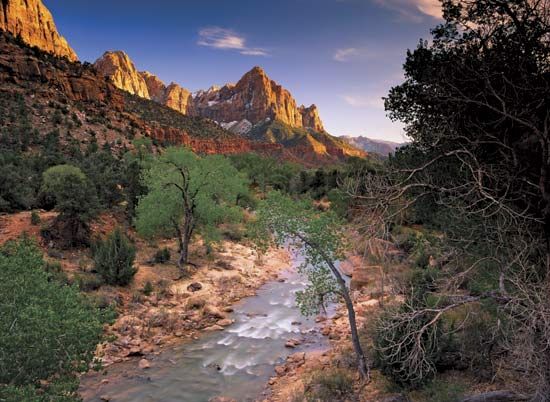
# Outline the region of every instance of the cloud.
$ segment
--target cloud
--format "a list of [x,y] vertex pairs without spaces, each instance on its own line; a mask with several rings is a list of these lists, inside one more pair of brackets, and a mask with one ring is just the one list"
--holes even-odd
[[442,9],[440,0],[372,0],[377,4],[381,6],[392,10],[396,12],[404,19],[415,22],[420,22],[423,20],[423,16],[429,16],[438,19],[442,19]]
[[364,55],[364,51],[356,48],[351,47],[349,48],[345,48],[337,49],[334,54],[333,57],[334,60],[340,62],[346,62],[359,58]]
[[262,48],[252,48],[247,46],[245,37],[232,30],[219,27],[206,27],[199,30],[199,38],[197,42],[198,45],[223,50],[231,50],[236,51],[243,55],[254,56],[267,56],[269,55],[268,51]]
[[349,95],[341,95],[341,98],[352,107],[359,108],[384,109],[384,102],[381,96],[371,96]]

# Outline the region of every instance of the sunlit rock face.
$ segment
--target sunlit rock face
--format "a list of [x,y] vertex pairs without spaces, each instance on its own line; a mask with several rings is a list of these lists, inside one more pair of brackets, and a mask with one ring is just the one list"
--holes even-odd
[[121,51],[107,51],[94,64],[99,73],[109,78],[115,86],[132,94],[148,99],[150,99],[148,88],[145,81],[136,68],[134,64],[127,54]]
[[0,29],[19,37],[28,44],[62,57],[66,57],[72,61],[78,60],[77,55],[67,42],[58,32],[52,16],[48,9],[44,6],[40,0],[2,0],[0,3]]
[[254,124],[270,119],[280,121],[292,127],[303,128],[312,128],[318,131],[323,131],[323,127],[316,108],[313,104],[310,108],[298,107],[290,92],[269,78],[263,69],[259,67],[255,67],[242,77],[236,85],[228,84],[221,88],[214,87],[206,91],[200,91],[195,96],[195,109],[197,114],[224,123],[246,120]]

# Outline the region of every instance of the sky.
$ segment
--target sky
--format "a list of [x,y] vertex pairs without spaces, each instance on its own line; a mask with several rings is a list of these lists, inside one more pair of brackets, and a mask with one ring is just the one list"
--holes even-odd
[[391,87],[403,81],[402,67],[407,49],[415,48],[420,39],[429,39],[429,30],[442,21],[439,0],[154,0],[42,0],[52,13],[58,29],[83,61],[93,62],[107,50],[124,50],[140,70],[150,71],[167,83],[175,82],[192,91],[236,81],[254,66],[262,66],[269,76],[291,92],[299,104],[316,104],[327,131],[334,135],[364,136],[398,142],[404,141],[402,124],[390,122],[384,110],[382,98]]

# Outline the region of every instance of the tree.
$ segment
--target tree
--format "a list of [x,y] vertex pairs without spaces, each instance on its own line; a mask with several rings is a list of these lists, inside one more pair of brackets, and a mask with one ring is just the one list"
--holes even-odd
[[248,192],[247,183],[225,157],[218,155],[199,157],[188,149],[171,147],[165,153],[153,162],[151,168],[144,173],[143,181],[149,192],[138,201],[136,227],[139,233],[148,237],[166,233],[170,227],[178,239],[180,250],[178,265],[182,268],[189,263],[188,247],[195,230],[200,229],[206,240],[216,240],[218,236],[217,225],[230,221],[238,221],[241,217],[241,210],[236,204],[239,195]]
[[130,283],[137,270],[134,266],[134,262],[136,253],[136,248],[118,227],[103,241],[100,240],[95,246],[94,255],[94,265],[96,270],[107,284],[124,286]]
[[[406,123],[406,132],[413,142],[390,159],[390,172],[386,178],[366,177],[357,200],[385,215],[388,225],[404,212],[412,208],[421,220],[436,225],[446,233],[445,246],[455,258],[445,269],[446,276],[438,288],[438,302],[434,305],[400,312],[392,318],[394,323],[406,324],[412,320],[427,320],[426,325],[412,327],[401,339],[394,339],[394,352],[403,345],[403,338],[416,339],[409,355],[418,363],[426,357],[426,346],[420,340],[453,310],[459,309],[468,304],[480,307],[490,303],[507,324],[504,340],[499,346],[507,351],[506,360],[510,368],[525,374],[521,377],[537,401],[550,401],[550,324],[548,320],[550,277],[550,50],[548,38],[550,25],[548,1],[514,0],[448,0],[444,2],[445,22],[434,29],[432,43],[421,41],[416,50],[408,52],[405,67],[405,82],[391,90],[385,104],[391,118]],[[492,279],[474,293],[471,279],[482,274]],[[460,293],[458,289],[469,289],[471,294]],[[503,326],[493,328],[496,333],[504,330]],[[423,366],[415,363],[412,368]]]
[[[40,380],[50,380],[60,382],[77,370],[85,371],[93,358],[96,345],[101,341],[105,315],[87,301],[76,288],[51,280],[50,276],[44,269],[45,264],[40,249],[32,242],[25,238],[17,242],[8,243],[0,249],[0,399],[10,392],[3,387],[33,387]],[[59,395],[50,400],[66,400]],[[14,400],[36,400],[34,399],[10,399]]]
[[297,294],[297,301],[303,313],[308,314],[318,313],[324,302],[335,296],[341,296],[344,300],[347,309],[353,345],[356,354],[358,370],[363,378],[369,378],[369,371],[364,352],[360,343],[353,304],[348,288],[340,272],[336,266],[336,262],[344,259],[345,241],[345,236],[342,229],[343,225],[335,213],[329,212],[321,213],[312,209],[310,201],[296,201],[278,192],[271,192],[257,210],[256,237],[259,245],[265,246],[272,235],[274,241],[279,247],[288,243],[295,248],[304,250],[305,256],[305,263],[298,269],[308,277],[309,283],[305,290]]
[[55,232],[55,236],[60,238],[65,246],[77,246],[81,244],[87,244],[89,240],[89,229],[88,222],[96,215],[98,208],[98,202],[95,188],[91,185],[86,176],[79,168],[69,165],[60,165],[49,168],[44,172],[43,177],[42,192],[47,194],[54,198],[55,202],[55,208],[60,212],[54,224]]

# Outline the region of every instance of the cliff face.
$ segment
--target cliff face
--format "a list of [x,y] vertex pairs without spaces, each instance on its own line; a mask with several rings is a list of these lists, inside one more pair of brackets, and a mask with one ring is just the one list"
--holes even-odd
[[107,51],[93,64],[99,73],[109,78],[115,86],[132,94],[148,99],[150,99],[148,88],[146,82],[138,72],[132,60],[123,51]]
[[73,101],[108,102],[113,109],[120,110],[123,104],[122,94],[112,84],[101,77],[97,76],[93,70],[79,64],[72,63],[62,59],[46,60],[35,54],[31,49],[18,46],[13,39],[8,38],[5,34],[0,34],[0,82],[21,85],[25,84],[32,85],[35,95],[45,94],[45,96],[63,96]]
[[0,3],[0,29],[8,32],[15,36],[19,36],[28,44],[62,57],[66,57],[72,61],[78,60],[77,55],[67,42],[58,32],[52,16],[48,9],[42,4],[41,0],[2,0]]
[[302,116],[303,126],[309,128],[311,128],[316,131],[321,132],[325,131],[321,120],[319,115],[318,110],[316,105],[312,105],[308,108],[301,106],[299,110]]
[[295,100],[289,91],[269,78],[263,69],[255,67],[243,76],[236,85],[229,84],[221,88],[212,88],[207,91],[199,92],[194,99],[196,114],[210,118],[216,121],[226,123],[246,120],[254,124],[262,122],[267,119],[280,121],[292,127],[301,128],[310,128],[320,131],[324,130],[316,109],[314,105],[309,108],[302,107],[298,108]]

